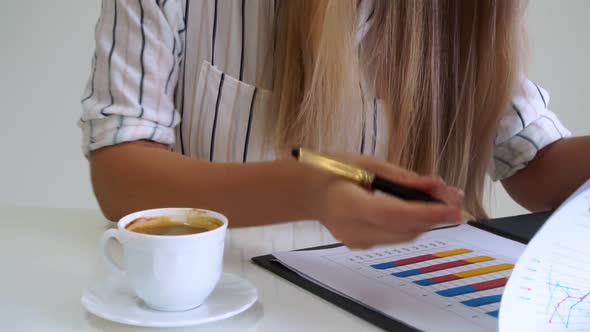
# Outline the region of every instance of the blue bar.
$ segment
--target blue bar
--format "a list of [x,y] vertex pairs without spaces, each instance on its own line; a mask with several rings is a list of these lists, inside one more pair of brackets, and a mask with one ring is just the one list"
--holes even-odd
[[394,273],[392,273],[393,276],[400,277],[408,277],[418,275],[423,273],[421,270],[417,269],[412,269],[414,270],[410,270]]
[[499,310],[493,310],[495,311],[487,312],[486,314],[496,318],[498,318],[499,312]]
[[467,294],[479,291],[475,288],[469,285],[465,285],[467,286],[462,286],[443,290],[439,291],[437,291],[437,294],[447,297],[451,297],[460,295]]
[[418,280],[413,282],[421,286],[429,286],[434,284],[431,279],[421,279],[423,280]]
[[372,268],[383,270],[383,269],[387,269],[395,267],[391,262],[384,262],[386,263],[374,264],[376,265],[371,265]]
[[492,295],[494,296],[489,296],[472,299],[463,301],[461,303],[467,306],[472,307],[478,307],[484,305],[495,303],[499,303],[501,300],[502,295]]

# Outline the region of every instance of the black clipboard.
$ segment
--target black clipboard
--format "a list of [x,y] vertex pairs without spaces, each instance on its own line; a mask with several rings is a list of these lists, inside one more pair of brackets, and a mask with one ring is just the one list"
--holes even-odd
[[[365,320],[374,325],[387,331],[406,332],[420,331],[402,322],[396,320],[352,300],[346,298],[319,285],[307,280],[284,266],[271,254],[252,258],[253,262],[263,268],[291,282],[321,298]],[[497,235],[517,241],[526,244],[540,228],[549,217],[552,212],[544,212],[503,218],[493,219],[484,223],[470,223],[470,225]],[[336,243],[336,244],[300,249],[305,250],[326,249],[341,246],[342,244]]]

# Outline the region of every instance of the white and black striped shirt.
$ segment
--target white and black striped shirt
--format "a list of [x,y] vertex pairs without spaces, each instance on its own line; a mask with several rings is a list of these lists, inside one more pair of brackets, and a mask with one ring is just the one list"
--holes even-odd
[[[271,26],[276,8],[275,0],[104,0],[95,33],[96,47],[90,76],[82,101],[83,113],[79,124],[83,132],[83,152],[122,142],[146,139],[173,146],[175,150],[193,157],[220,162],[241,162],[273,159],[272,144],[263,133],[270,103],[273,59],[268,51],[273,44]],[[513,98],[512,108],[505,113],[497,133],[494,155],[489,172],[493,179],[502,179],[525,167],[544,146],[571,134],[548,108],[549,94],[530,80],[523,80],[522,94]],[[366,119],[358,129],[358,151],[384,158],[388,149],[389,121],[378,100],[370,98],[363,103]],[[371,1],[362,1],[359,36],[366,30],[367,19],[370,15]]]

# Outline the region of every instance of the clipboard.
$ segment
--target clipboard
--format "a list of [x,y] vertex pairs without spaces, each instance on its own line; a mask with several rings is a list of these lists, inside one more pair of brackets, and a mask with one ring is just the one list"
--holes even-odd
[[[251,260],[257,265],[291,282],[325,300],[374,325],[387,331],[406,332],[411,332],[420,331],[413,327],[376,311],[352,300],[346,298],[300,276],[277,261],[273,254],[254,257]],[[519,242],[526,244],[541,227],[553,212],[543,212],[510,217],[493,219],[484,223],[472,222],[468,224],[488,232]],[[339,243],[303,249],[298,250],[305,250],[325,249],[343,246]]]

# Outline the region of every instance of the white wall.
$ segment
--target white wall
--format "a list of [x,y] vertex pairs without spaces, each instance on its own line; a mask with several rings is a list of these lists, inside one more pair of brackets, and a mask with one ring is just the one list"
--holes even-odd
[[[3,3],[0,19],[0,152],[0,206],[96,207],[89,183],[87,165],[80,151],[80,132],[75,124],[80,111],[79,99],[89,72],[93,41],[92,33],[101,1],[58,0],[48,1],[19,0]],[[590,22],[585,18],[590,11],[590,0],[555,1],[551,0],[531,0],[529,12],[529,21],[532,58],[530,76],[549,90],[552,95],[551,105],[568,127],[576,134],[590,134],[590,110],[585,101],[590,94],[590,65],[587,60],[590,56],[590,40],[584,38],[590,27]],[[495,188],[490,205],[493,215],[501,216],[522,212],[502,191]]]
[[93,41],[93,31],[101,1],[58,0],[49,1],[19,0],[3,2],[0,12],[0,150],[2,154],[0,165],[0,205],[16,205],[58,207],[96,207],[89,184],[87,166],[80,152],[80,132],[76,125],[80,110],[80,97],[89,72]]

